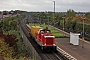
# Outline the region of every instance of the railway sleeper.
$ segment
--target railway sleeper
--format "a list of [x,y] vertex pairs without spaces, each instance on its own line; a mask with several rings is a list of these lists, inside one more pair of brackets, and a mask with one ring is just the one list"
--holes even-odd
[[57,50],[56,46],[43,46],[40,48],[44,51],[42,52],[56,52]]

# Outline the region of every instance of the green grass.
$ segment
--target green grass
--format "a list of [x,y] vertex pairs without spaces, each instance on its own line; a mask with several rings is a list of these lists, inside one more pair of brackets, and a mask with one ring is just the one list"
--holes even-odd
[[44,28],[48,27],[49,31],[50,29],[52,33],[56,38],[63,37],[68,37],[66,35],[59,31],[47,25],[43,24],[30,24],[30,26],[39,26],[43,28]]

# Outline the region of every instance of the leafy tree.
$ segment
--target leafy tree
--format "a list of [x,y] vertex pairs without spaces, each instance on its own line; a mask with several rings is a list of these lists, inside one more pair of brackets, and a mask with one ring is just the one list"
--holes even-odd
[[74,33],[75,31],[77,21],[75,20],[73,21],[72,22],[72,27]]
[[67,22],[67,25],[66,25],[68,29],[71,29],[72,23],[72,21],[70,17]]
[[1,10],[0,13],[1,14],[2,14]]
[[67,16],[70,17],[76,16],[76,14],[74,10],[69,9],[67,12]]
[[58,27],[60,25],[60,21],[58,21],[57,25],[58,23]]
[[88,19],[90,19],[90,12],[87,16]]

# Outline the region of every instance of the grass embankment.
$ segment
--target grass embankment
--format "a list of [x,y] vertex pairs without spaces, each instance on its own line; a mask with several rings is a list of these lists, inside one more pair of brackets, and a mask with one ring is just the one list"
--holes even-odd
[[43,28],[49,28],[47,29],[51,30],[52,34],[57,38],[61,38],[64,37],[62,38],[67,37],[66,35],[59,31],[47,25],[43,24],[30,24],[30,26],[35,26],[33,25],[38,26],[39,26]]

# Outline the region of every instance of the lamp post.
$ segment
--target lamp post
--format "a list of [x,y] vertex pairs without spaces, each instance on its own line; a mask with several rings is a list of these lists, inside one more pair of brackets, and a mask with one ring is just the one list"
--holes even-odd
[[38,22],[40,19],[38,14],[38,16]]
[[43,16],[43,23],[45,23],[45,16]]
[[63,31],[64,33],[64,29],[65,25],[64,26],[65,21],[65,17],[61,17],[63,18]]
[[55,20],[55,1],[53,1],[54,3],[54,9],[53,20]]
[[13,14],[14,12],[12,11],[11,13],[13,18]]
[[82,18],[83,20],[83,27],[82,38],[83,42],[82,40],[82,48],[84,48],[84,33],[85,35],[84,30],[84,20],[87,18]]
[[48,26],[49,24],[49,17],[51,16],[48,16]]
[[40,24],[41,24],[41,15],[38,15],[38,19]]
[[40,16],[40,24],[41,26],[41,22],[42,16]]

